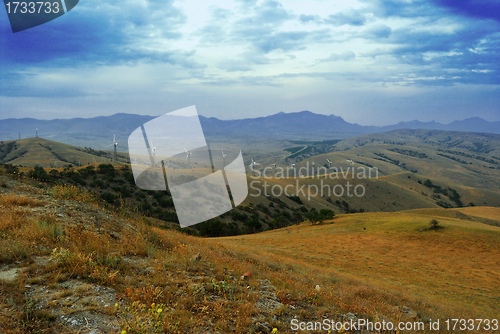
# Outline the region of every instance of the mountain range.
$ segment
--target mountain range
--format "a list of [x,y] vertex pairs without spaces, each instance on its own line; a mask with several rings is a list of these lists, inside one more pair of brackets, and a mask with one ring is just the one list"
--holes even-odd
[[[377,133],[401,129],[423,129],[491,133],[500,134],[500,122],[489,122],[483,119],[476,117],[445,124],[434,122],[421,122],[417,120],[386,126],[364,126],[347,122],[339,116],[316,114],[308,111],[293,113],[279,113],[264,117],[229,120],[223,120],[199,116],[205,135],[209,138],[227,139],[246,138],[309,140],[342,139],[370,133]],[[109,116],[103,116],[92,118],[82,118],[43,120],[29,118],[0,120],[0,140],[13,140],[20,138],[34,137],[36,128],[40,137],[82,147],[91,147],[97,149],[103,149],[112,142],[113,135],[116,135],[120,151],[126,150],[127,139],[131,132],[146,122],[157,116],[150,116],[119,113]]]

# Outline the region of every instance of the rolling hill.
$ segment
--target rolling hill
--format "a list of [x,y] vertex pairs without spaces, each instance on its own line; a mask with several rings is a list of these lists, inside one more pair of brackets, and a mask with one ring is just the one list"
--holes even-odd
[[[367,135],[343,140],[311,142],[306,141],[284,142],[280,144],[299,145],[292,149],[265,148],[265,144],[251,152],[251,156],[262,164],[259,170],[261,177],[251,177],[253,173],[248,173],[249,195],[242,205],[260,207],[264,227],[274,218],[278,211],[261,209],[271,207],[273,201],[283,203],[290,215],[301,207],[333,210],[336,214],[354,212],[391,212],[413,209],[468,206],[474,205],[500,207],[500,135],[440,131],[436,130],[398,130],[386,133]],[[111,162],[112,152],[75,147],[38,138],[0,143],[0,162],[18,165],[52,167],[56,161],[59,166],[94,163]],[[121,189],[120,184],[110,185],[98,191],[115,193],[114,189]],[[283,172],[274,177],[274,169],[269,165],[278,160],[277,170]],[[127,154],[119,153],[119,162],[127,162]],[[327,159],[332,161],[332,169],[328,170]],[[230,223],[232,217],[225,217],[223,221]],[[92,180],[80,182],[90,186]],[[291,162],[295,163],[295,170],[290,169]],[[244,152],[248,163],[250,153]],[[351,193],[357,185],[358,194]],[[354,165],[350,165],[347,159],[353,159]],[[312,167],[313,161],[315,165],[314,177]],[[350,184],[351,194],[347,192]]]
[[[343,214],[317,225],[304,222],[262,233],[219,238],[202,238],[157,226],[152,218],[141,215],[128,205],[113,210],[99,202],[89,192],[70,186],[50,186],[34,180],[16,180],[16,176],[6,175],[3,166],[0,170],[0,264],[0,328],[9,333],[44,332],[60,333],[95,332],[114,333],[124,330],[128,332],[158,332],[283,333],[297,333],[289,326],[294,318],[299,321],[367,319],[372,322],[422,322],[451,319],[498,319],[500,254],[498,246],[500,209],[492,207],[473,207],[454,209],[437,208],[390,212]],[[436,333],[461,333],[442,326]],[[432,219],[437,220],[438,229],[429,228]],[[495,333],[481,326],[477,333]],[[415,333],[429,333],[427,327]]]
[[[113,152],[109,151],[101,151],[85,148],[77,147],[41,138],[30,138],[26,139],[0,142],[0,163],[33,167],[38,165],[46,168],[55,167],[64,167],[69,165],[78,166],[101,163],[108,163],[112,162],[113,156]],[[124,163],[128,161],[128,155],[120,153],[117,156],[119,162]]]

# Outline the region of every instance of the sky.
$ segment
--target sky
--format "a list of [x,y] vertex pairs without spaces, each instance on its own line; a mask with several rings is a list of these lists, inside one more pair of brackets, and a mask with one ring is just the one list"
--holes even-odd
[[496,0],[325,0],[291,0],[287,1],[259,0],[212,1],[208,0],[82,0],[73,10],[49,23],[13,34],[5,11],[0,9],[0,119],[30,117],[44,119],[105,116],[121,112],[156,116],[195,104],[200,115],[224,119],[254,118],[283,112],[288,113],[308,110],[315,113],[340,116],[349,122],[364,125],[386,125],[411,120],[448,122],[473,117],[481,117],[489,121],[500,121],[500,2]]

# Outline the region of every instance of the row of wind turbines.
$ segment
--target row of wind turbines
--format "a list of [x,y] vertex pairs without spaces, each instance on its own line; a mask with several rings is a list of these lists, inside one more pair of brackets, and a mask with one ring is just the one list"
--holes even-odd
[[[105,147],[114,146],[114,163],[117,164],[117,148],[118,144],[116,140],[116,136],[114,134],[113,139],[113,143]],[[156,166],[156,151],[157,149],[151,141],[151,146],[150,150],[152,158],[152,162],[153,166]],[[185,160],[189,161],[188,162],[189,168],[191,168],[190,160],[191,158],[192,152],[184,148],[184,150],[186,153]],[[251,163],[247,166],[252,168],[261,164],[257,162],[252,158],[251,159]],[[221,148],[221,152],[223,160],[223,170],[225,167],[225,160],[227,156]],[[278,163],[278,161],[277,161],[269,166],[274,166],[274,171],[276,175],[276,170]],[[327,158],[326,160],[328,165],[331,169],[332,161]],[[352,159],[345,160],[352,166],[354,163]],[[290,169],[295,170],[295,163],[292,163]],[[312,160],[313,172],[314,177],[315,164]]]

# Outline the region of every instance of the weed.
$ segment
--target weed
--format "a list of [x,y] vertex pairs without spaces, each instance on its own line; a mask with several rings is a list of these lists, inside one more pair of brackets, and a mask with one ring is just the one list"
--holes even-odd
[[117,303],[115,306],[118,313],[123,322],[122,321],[121,328],[128,333],[147,334],[160,333],[164,333],[163,329],[164,325],[163,322],[166,312],[168,311],[163,304],[157,305],[154,303],[149,307],[139,302],[133,302],[131,307],[122,307]]

